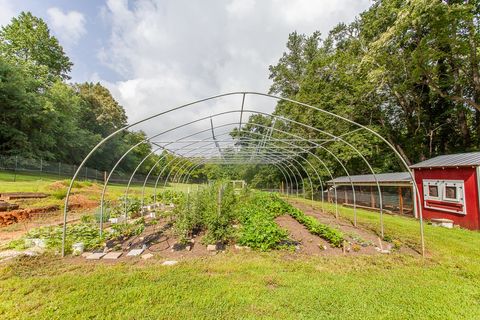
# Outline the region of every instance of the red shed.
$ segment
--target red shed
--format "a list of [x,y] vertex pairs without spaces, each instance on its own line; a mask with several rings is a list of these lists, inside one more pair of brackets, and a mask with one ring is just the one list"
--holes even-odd
[[480,152],[475,152],[471,153],[466,153],[440,156],[421,162],[410,167],[414,172],[415,181],[419,190],[424,219],[431,219],[440,218],[453,220],[454,224],[470,229],[475,230],[480,230]]

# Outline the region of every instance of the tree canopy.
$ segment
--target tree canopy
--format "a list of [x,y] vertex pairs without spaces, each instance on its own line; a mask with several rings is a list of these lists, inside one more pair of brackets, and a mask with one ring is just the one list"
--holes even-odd
[[[269,66],[272,93],[303,102],[358,122],[380,133],[410,164],[441,154],[480,150],[480,0],[377,0],[350,24],[340,23],[323,36],[318,31],[308,35],[293,31],[288,37],[285,50],[276,64]],[[45,22],[29,13],[23,12],[0,30],[0,153],[78,163],[99,140],[128,123],[125,111],[106,88],[97,83],[66,84],[72,64],[56,38],[52,36]],[[271,136],[278,139],[294,136],[328,140],[323,131],[342,136],[348,142],[354,144],[378,172],[400,170],[399,163],[387,146],[373,136],[355,130],[355,126],[281,100],[275,108],[275,114],[308,124],[309,128],[259,115],[252,116],[241,134],[235,130],[230,134],[238,139],[263,132],[273,125]],[[300,163],[310,163],[325,177],[346,174],[338,160],[348,165],[351,174],[368,172],[360,155],[340,141],[330,140],[320,148],[304,143],[299,144],[306,151],[294,159]],[[271,186],[280,181],[282,174],[273,167],[244,166],[236,168],[203,165],[193,172],[193,178],[243,177],[257,186]],[[99,169],[107,169],[127,148],[145,138],[145,133],[126,131],[105,145],[90,161],[89,165]],[[122,170],[133,170],[140,159],[153,151],[149,144],[143,144],[122,162]],[[160,157],[154,154],[139,171],[148,172]],[[174,155],[169,155],[161,164],[164,168]],[[318,159],[322,159],[332,172],[325,170]]]

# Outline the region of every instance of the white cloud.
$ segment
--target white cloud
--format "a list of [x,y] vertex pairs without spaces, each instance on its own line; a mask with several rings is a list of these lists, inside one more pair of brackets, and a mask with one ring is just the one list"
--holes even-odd
[[76,11],[62,12],[58,7],[53,7],[46,10],[49,17],[49,24],[54,32],[60,39],[64,43],[68,45],[72,45],[76,44],[81,37],[86,33],[85,24],[85,19],[82,13]]
[[[169,1],[142,0],[129,2],[125,0],[108,0],[102,16],[112,27],[109,41],[97,55],[100,60],[121,76],[124,80],[113,83],[104,82],[112,91],[114,95],[125,108],[131,122],[189,101],[225,92],[244,90],[267,92],[270,85],[268,77],[268,66],[275,63],[282,56],[289,32],[310,33],[319,29],[324,35],[337,23],[350,21],[369,5],[370,0],[320,0],[316,1],[302,0],[262,0],[202,1],[195,2],[183,0]],[[195,118],[200,113],[204,114],[239,106],[240,99],[227,99],[229,104],[209,103],[207,109],[193,108],[166,119],[162,124],[147,124],[141,127],[151,134],[165,128]],[[270,103],[260,108],[271,111],[274,105]]]

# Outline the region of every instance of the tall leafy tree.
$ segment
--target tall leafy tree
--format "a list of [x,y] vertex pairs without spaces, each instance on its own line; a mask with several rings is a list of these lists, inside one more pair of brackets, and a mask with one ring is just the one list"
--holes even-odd
[[30,70],[31,74],[37,77],[44,76],[50,83],[54,82],[56,78],[65,79],[69,79],[68,73],[69,73],[73,64],[72,63],[55,37],[51,35],[47,24],[40,18],[34,16],[29,12],[23,12],[17,17],[13,18],[10,24],[3,26],[0,30],[0,55],[9,60],[26,66]]

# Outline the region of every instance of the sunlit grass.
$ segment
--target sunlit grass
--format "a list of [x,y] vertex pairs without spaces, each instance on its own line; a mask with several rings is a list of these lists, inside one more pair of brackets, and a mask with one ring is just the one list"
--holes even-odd
[[[285,252],[226,253],[204,258],[186,260],[173,267],[161,266],[161,255],[145,262],[141,259],[114,264],[75,262],[50,256],[20,260],[0,267],[0,318],[5,319],[213,319],[480,319],[480,233],[468,230],[440,228],[425,224],[425,235],[427,256],[391,254],[386,255],[307,257]],[[414,248],[419,249],[419,220],[404,217],[384,215],[386,235]],[[379,233],[379,213],[358,209],[358,225]],[[341,219],[353,220],[353,208],[339,207]],[[124,189],[116,186],[111,188],[113,194],[120,195]],[[333,204],[323,204],[326,209],[333,212]],[[321,204],[316,201],[315,206],[320,208]]]

